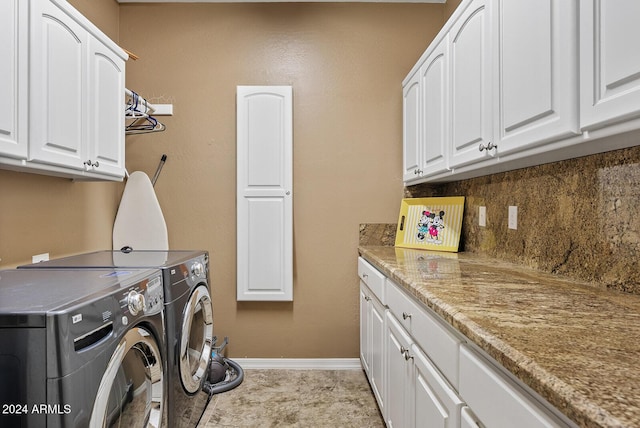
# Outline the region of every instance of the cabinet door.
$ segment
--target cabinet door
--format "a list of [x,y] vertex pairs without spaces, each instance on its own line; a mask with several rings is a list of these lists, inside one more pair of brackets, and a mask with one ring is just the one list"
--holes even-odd
[[370,327],[369,329],[370,333],[370,380],[371,386],[378,403],[381,413],[385,414],[385,407],[384,382],[385,352],[385,310],[381,303],[376,299],[372,297],[370,304],[370,313],[369,317]]
[[460,356],[460,383],[459,392],[461,397],[477,416],[488,426],[494,428],[511,428],[515,426],[523,428],[543,428],[562,427],[567,426],[553,416],[532,397],[521,388],[502,375],[482,358],[466,346],[462,346]]
[[89,110],[90,114],[87,159],[88,167],[94,172],[122,177],[124,176],[125,137],[124,130],[125,121],[123,112],[124,98],[125,62],[98,40],[92,37],[90,38],[89,89]]
[[362,281],[360,281],[360,358],[363,368],[370,380],[371,378],[371,366],[370,362],[371,358],[371,351],[370,338],[371,334],[370,329],[371,324],[370,321],[370,313],[371,299],[370,292],[364,285]]
[[578,60],[577,19],[578,9],[576,0],[498,0],[495,14],[498,18],[496,47],[494,62],[496,70],[494,74],[494,109],[496,113],[494,137],[502,154],[577,134],[578,130],[578,114],[576,101],[578,94],[577,64]]
[[421,113],[422,123],[421,145],[422,151],[422,165],[423,175],[427,176],[442,172],[447,170],[447,149],[449,142],[449,107],[448,48],[448,35],[438,43],[438,44],[427,58],[420,70],[421,78],[420,86],[421,90],[422,109]]
[[403,181],[410,182],[420,177],[421,169],[420,126],[420,72],[414,74],[410,80],[403,86]]
[[86,137],[86,95],[87,43],[88,33],[62,10],[49,1],[30,1],[31,8],[30,105],[30,158],[36,161],[78,169],[83,169],[86,155],[83,151]]
[[580,122],[582,129],[592,129],[611,123],[640,115],[640,26],[637,21],[640,14],[640,2],[633,0],[604,1],[600,0],[583,0],[580,6],[580,74],[581,85]]
[[387,312],[386,317],[386,352],[387,356],[386,361],[387,369],[385,383],[387,387],[385,395],[386,399],[386,411],[385,416],[388,428],[394,427],[399,428],[409,427],[413,423],[410,417],[412,404],[411,381],[412,377],[411,373],[412,365],[406,358],[407,354],[410,350],[411,342],[410,338],[404,330],[396,320],[394,316]]
[[270,301],[293,301],[293,267],[292,158],[293,145],[292,116],[292,86],[238,86],[237,91],[237,300]]
[[464,406],[461,411],[461,421],[460,428],[475,428],[482,427],[484,426],[480,423],[467,406]]
[[27,125],[28,104],[27,93],[27,66],[28,52],[26,28],[28,28],[27,3],[21,0],[5,0],[0,3],[0,59],[0,121],[0,155],[23,159],[27,157],[28,148]]
[[490,44],[492,22],[490,2],[486,0],[473,0],[452,27],[450,33],[452,126],[450,167],[455,167],[474,162],[495,154],[495,150],[479,150],[480,145],[486,146],[491,142],[492,128],[491,75],[492,53]]
[[415,427],[454,428],[459,427],[459,416],[463,403],[457,395],[444,380],[438,371],[419,348],[414,345],[411,351],[414,363],[414,382],[415,386],[414,405]]

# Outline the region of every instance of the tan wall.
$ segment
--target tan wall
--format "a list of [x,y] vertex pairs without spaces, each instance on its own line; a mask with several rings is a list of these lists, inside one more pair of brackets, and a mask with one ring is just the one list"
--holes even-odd
[[449,19],[449,18],[454,12],[457,7],[458,7],[462,0],[447,0],[446,4],[443,6],[445,6],[444,15],[445,20]]
[[[0,267],[5,268],[30,262],[32,255],[47,252],[53,257],[99,249],[111,248],[111,231],[122,187],[121,183],[75,183],[70,180],[39,175],[0,170]],[[118,5],[115,1],[99,2],[88,0],[71,0],[81,12],[90,17],[97,26],[112,38],[116,38],[118,33]]]
[[[162,133],[127,137],[127,164],[130,171],[142,170],[152,175],[163,152],[169,157],[155,188],[168,224],[171,248],[202,248],[211,251],[212,283],[217,336],[230,336],[230,357],[356,357],[358,353],[358,284],[356,266],[359,223],[396,221],[403,187],[401,175],[402,131],[401,82],[443,24],[443,5],[407,4],[282,4],[121,4],[120,9],[120,43],[142,58],[127,64],[127,86],[156,102],[173,102],[175,116],[162,118],[168,129]],[[236,303],[235,116],[235,86],[250,85],[293,84],[294,104],[294,303]]]

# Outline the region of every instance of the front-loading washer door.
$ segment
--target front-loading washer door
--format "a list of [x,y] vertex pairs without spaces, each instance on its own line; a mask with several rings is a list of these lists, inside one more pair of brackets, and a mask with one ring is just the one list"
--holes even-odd
[[194,289],[184,309],[180,345],[179,370],[182,384],[186,392],[193,394],[197,393],[201,388],[211,356],[213,332],[213,314],[212,303],[206,285],[202,284]]
[[154,336],[146,328],[138,326],[128,331],[117,347],[110,360],[100,383],[91,416],[90,423],[90,428],[103,427],[162,427],[164,399],[163,369],[162,356]]

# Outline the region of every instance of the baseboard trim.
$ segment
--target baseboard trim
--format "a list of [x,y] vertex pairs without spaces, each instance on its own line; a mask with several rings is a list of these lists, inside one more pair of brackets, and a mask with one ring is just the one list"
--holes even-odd
[[313,358],[231,358],[236,362],[244,369],[269,369],[312,370],[347,370],[362,369],[360,359],[356,358],[321,358],[317,359]]

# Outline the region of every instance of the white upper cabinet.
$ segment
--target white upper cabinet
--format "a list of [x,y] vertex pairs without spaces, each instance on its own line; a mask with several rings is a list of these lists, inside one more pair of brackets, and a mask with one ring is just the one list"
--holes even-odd
[[100,173],[121,176],[124,170],[125,148],[125,135],[123,131],[125,124],[125,119],[122,107],[125,103],[124,90],[114,90],[114,88],[124,88],[125,76],[125,60],[113,55],[111,51],[93,37],[90,41],[90,54],[88,86],[89,90],[89,99],[93,101],[90,110],[87,160],[85,161],[86,168]]
[[580,79],[581,83],[580,122],[582,128],[589,130],[620,121],[640,116],[640,26],[637,21],[640,16],[640,2],[636,0],[618,0],[614,1],[596,0],[582,0],[580,6]]
[[30,88],[31,92],[30,111],[31,130],[30,137],[30,160],[82,170],[85,159],[84,146],[87,114],[86,78],[88,34],[84,28],[68,17],[64,11],[49,1],[33,1],[31,5],[31,37]]
[[[633,0],[463,0],[403,83],[405,92],[406,117],[419,118],[405,129],[405,184],[458,180],[638,145],[637,139],[603,139],[627,131],[640,131],[640,26],[635,22],[640,13],[640,2]],[[418,67],[422,76],[417,83],[421,91],[419,97],[414,94],[415,74]],[[406,94],[412,95],[411,103],[407,102]]]
[[426,59],[420,70],[421,103],[422,107],[421,111],[423,123],[420,148],[423,148],[422,161],[422,170],[425,177],[447,170],[447,150],[449,138],[450,121],[449,114],[449,60],[448,56],[449,46],[449,39],[447,34],[436,46]]
[[0,74],[9,78],[0,81],[0,167],[9,169],[81,179],[121,180],[124,176],[124,90],[126,53],[65,1],[55,0],[10,0],[0,5],[0,40],[10,42],[0,45]]
[[0,61],[0,122],[0,153],[20,159],[25,159],[28,153],[27,124],[28,116],[27,81],[25,77],[28,69],[27,60],[27,4],[22,0],[3,0],[0,4]]
[[557,139],[578,134],[578,106],[576,101],[578,92],[577,67],[578,60],[577,31],[577,2],[573,0],[498,0],[496,14],[498,21],[495,46],[497,46],[494,63],[494,111],[497,115],[493,122],[495,127],[494,135],[499,155]]
[[491,12],[491,4],[489,0],[473,0],[467,4],[462,14],[454,23],[449,33],[451,48],[450,54],[451,78],[451,94],[452,122],[450,167],[455,167],[470,163],[494,154],[492,135],[491,63],[492,59],[491,38],[492,17]]
[[447,170],[448,146],[450,125],[449,116],[449,53],[448,35],[445,34],[435,46],[430,47],[403,83],[403,178],[406,183],[417,183],[432,175],[443,172]]
[[420,177],[422,152],[420,137],[420,75],[417,71],[403,87],[403,177],[404,181],[411,181]]

